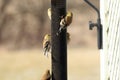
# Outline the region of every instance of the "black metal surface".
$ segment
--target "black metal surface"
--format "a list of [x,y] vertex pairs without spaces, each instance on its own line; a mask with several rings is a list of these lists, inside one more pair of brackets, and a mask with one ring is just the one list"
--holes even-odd
[[100,18],[97,20],[97,35],[98,39],[97,37],[98,42],[97,40],[98,44],[98,49],[103,49],[103,40],[102,42],[103,38],[102,33],[103,32],[102,28],[103,30]]
[[99,19],[100,17],[100,13],[98,9],[90,2],[87,0],[83,0],[88,4],[97,12],[98,16]]
[[102,26],[100,17],[100,13],[98,9],[90,2],[87,0],[83,0],[89,5],[97,12],[98,16],[97,23],[93,23],[92,21],[89,21],[89,29],[92,30],[94,26],[95,27],[96,25],[97,29],[97,39],[98,45],[98,49],[102,49],[103,48],[102,35]]
[[52,80],[67,80],[67,52],[66,37],[66,30],[63,30],[60,35],[56,35],[57,31],[58,32],[60,26],[59,22],[60,24],[60,20],[61,16],[65,15],[66,13],[66,0],[51,0],[52,17],[51,24],[51,32],[52,38],[51,36],[52,46],[52,53],[51,51],[52,55]]

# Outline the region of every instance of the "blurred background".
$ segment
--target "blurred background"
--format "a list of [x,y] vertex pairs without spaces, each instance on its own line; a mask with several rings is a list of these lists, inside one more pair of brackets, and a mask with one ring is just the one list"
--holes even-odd
[[[51,6],[50,1],[51,0],[0,0],[0,80],[40,80],[42,75],[45,71],[47,69],[51,69],[51,61],[50,56],[49,54],[49,58],[48,58],[43,55],[42,42],[43,38],[46,33],[50,34],[51,22],[48,17],[47,14],[47,9]],[[94,28],[91,32],[89,29],[89,25],[88,23],[91,19],[91,21],[96,22],[97,18],[97,15],[95,11],[87,4],[82,0],[67,0],[67,9],[73,12],[73,21],[71,25],[69,26],[68,31],[71,35],[71,40],[69,44],[68,45],[68,80],[100,80],[100,68],[99,51],[97,48],[97,43],[96,28]],[[91,1],[98,9],[99,7],[99,0],[88,0]]]

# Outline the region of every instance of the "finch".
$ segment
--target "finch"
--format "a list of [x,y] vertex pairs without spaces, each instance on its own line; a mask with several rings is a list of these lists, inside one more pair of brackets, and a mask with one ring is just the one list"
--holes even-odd
[[65,17],[62,16],[61,18],[59,32],[58,30],[57,36],[60,32],[61,34],[61,31],[67,28],[72,22],[73,17],[73,13],[69,11],[67,11],[67,13]]
[[48,52],[50,51],[51,45],[51,35],[47,34],[44,36],[43,43],[44,55],[48,57]]
[[46,71],[42,77],[42,79],[40,80],[50,80],[51,79],[50,70],[46,70]]
[[51,21],[51,16],[52,12],[51,14],[51,8],[48,8],[48,12],[47,10],[48,14],[48,16]]

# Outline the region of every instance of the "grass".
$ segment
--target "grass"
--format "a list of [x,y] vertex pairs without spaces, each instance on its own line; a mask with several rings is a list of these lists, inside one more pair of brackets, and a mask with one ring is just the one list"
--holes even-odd
[[[51,69],[51,64],[50,55],[49,58],[45,57],[42,53],[42,50],[34,49],[32,50],[10,51],[4,49],[0,49],[0,80],[40,80],[42,75],[46,70],[47,69]],[[99,73],[100,73],[99,68],[99,52],[97,50],[91,49],[79,49],[75,48],[73,49],[69,49],[68,52],[68,80],[100,80]]]

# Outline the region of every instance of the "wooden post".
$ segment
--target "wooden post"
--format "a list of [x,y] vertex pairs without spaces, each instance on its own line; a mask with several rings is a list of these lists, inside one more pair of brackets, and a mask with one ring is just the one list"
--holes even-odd
[[67,53],[66,38],[66,30],[64,30],[59,34],[61,35],[56,35],[56,34],[58,31],[60,26],[60,22],[61,16],[65,15],[66,13],[66,0],[51,0],[52,17],[51,22],[51,32],[52,38],[51,36],[52,48],[52,58],[51,56],[52,60],[52,80],[67,80]]

